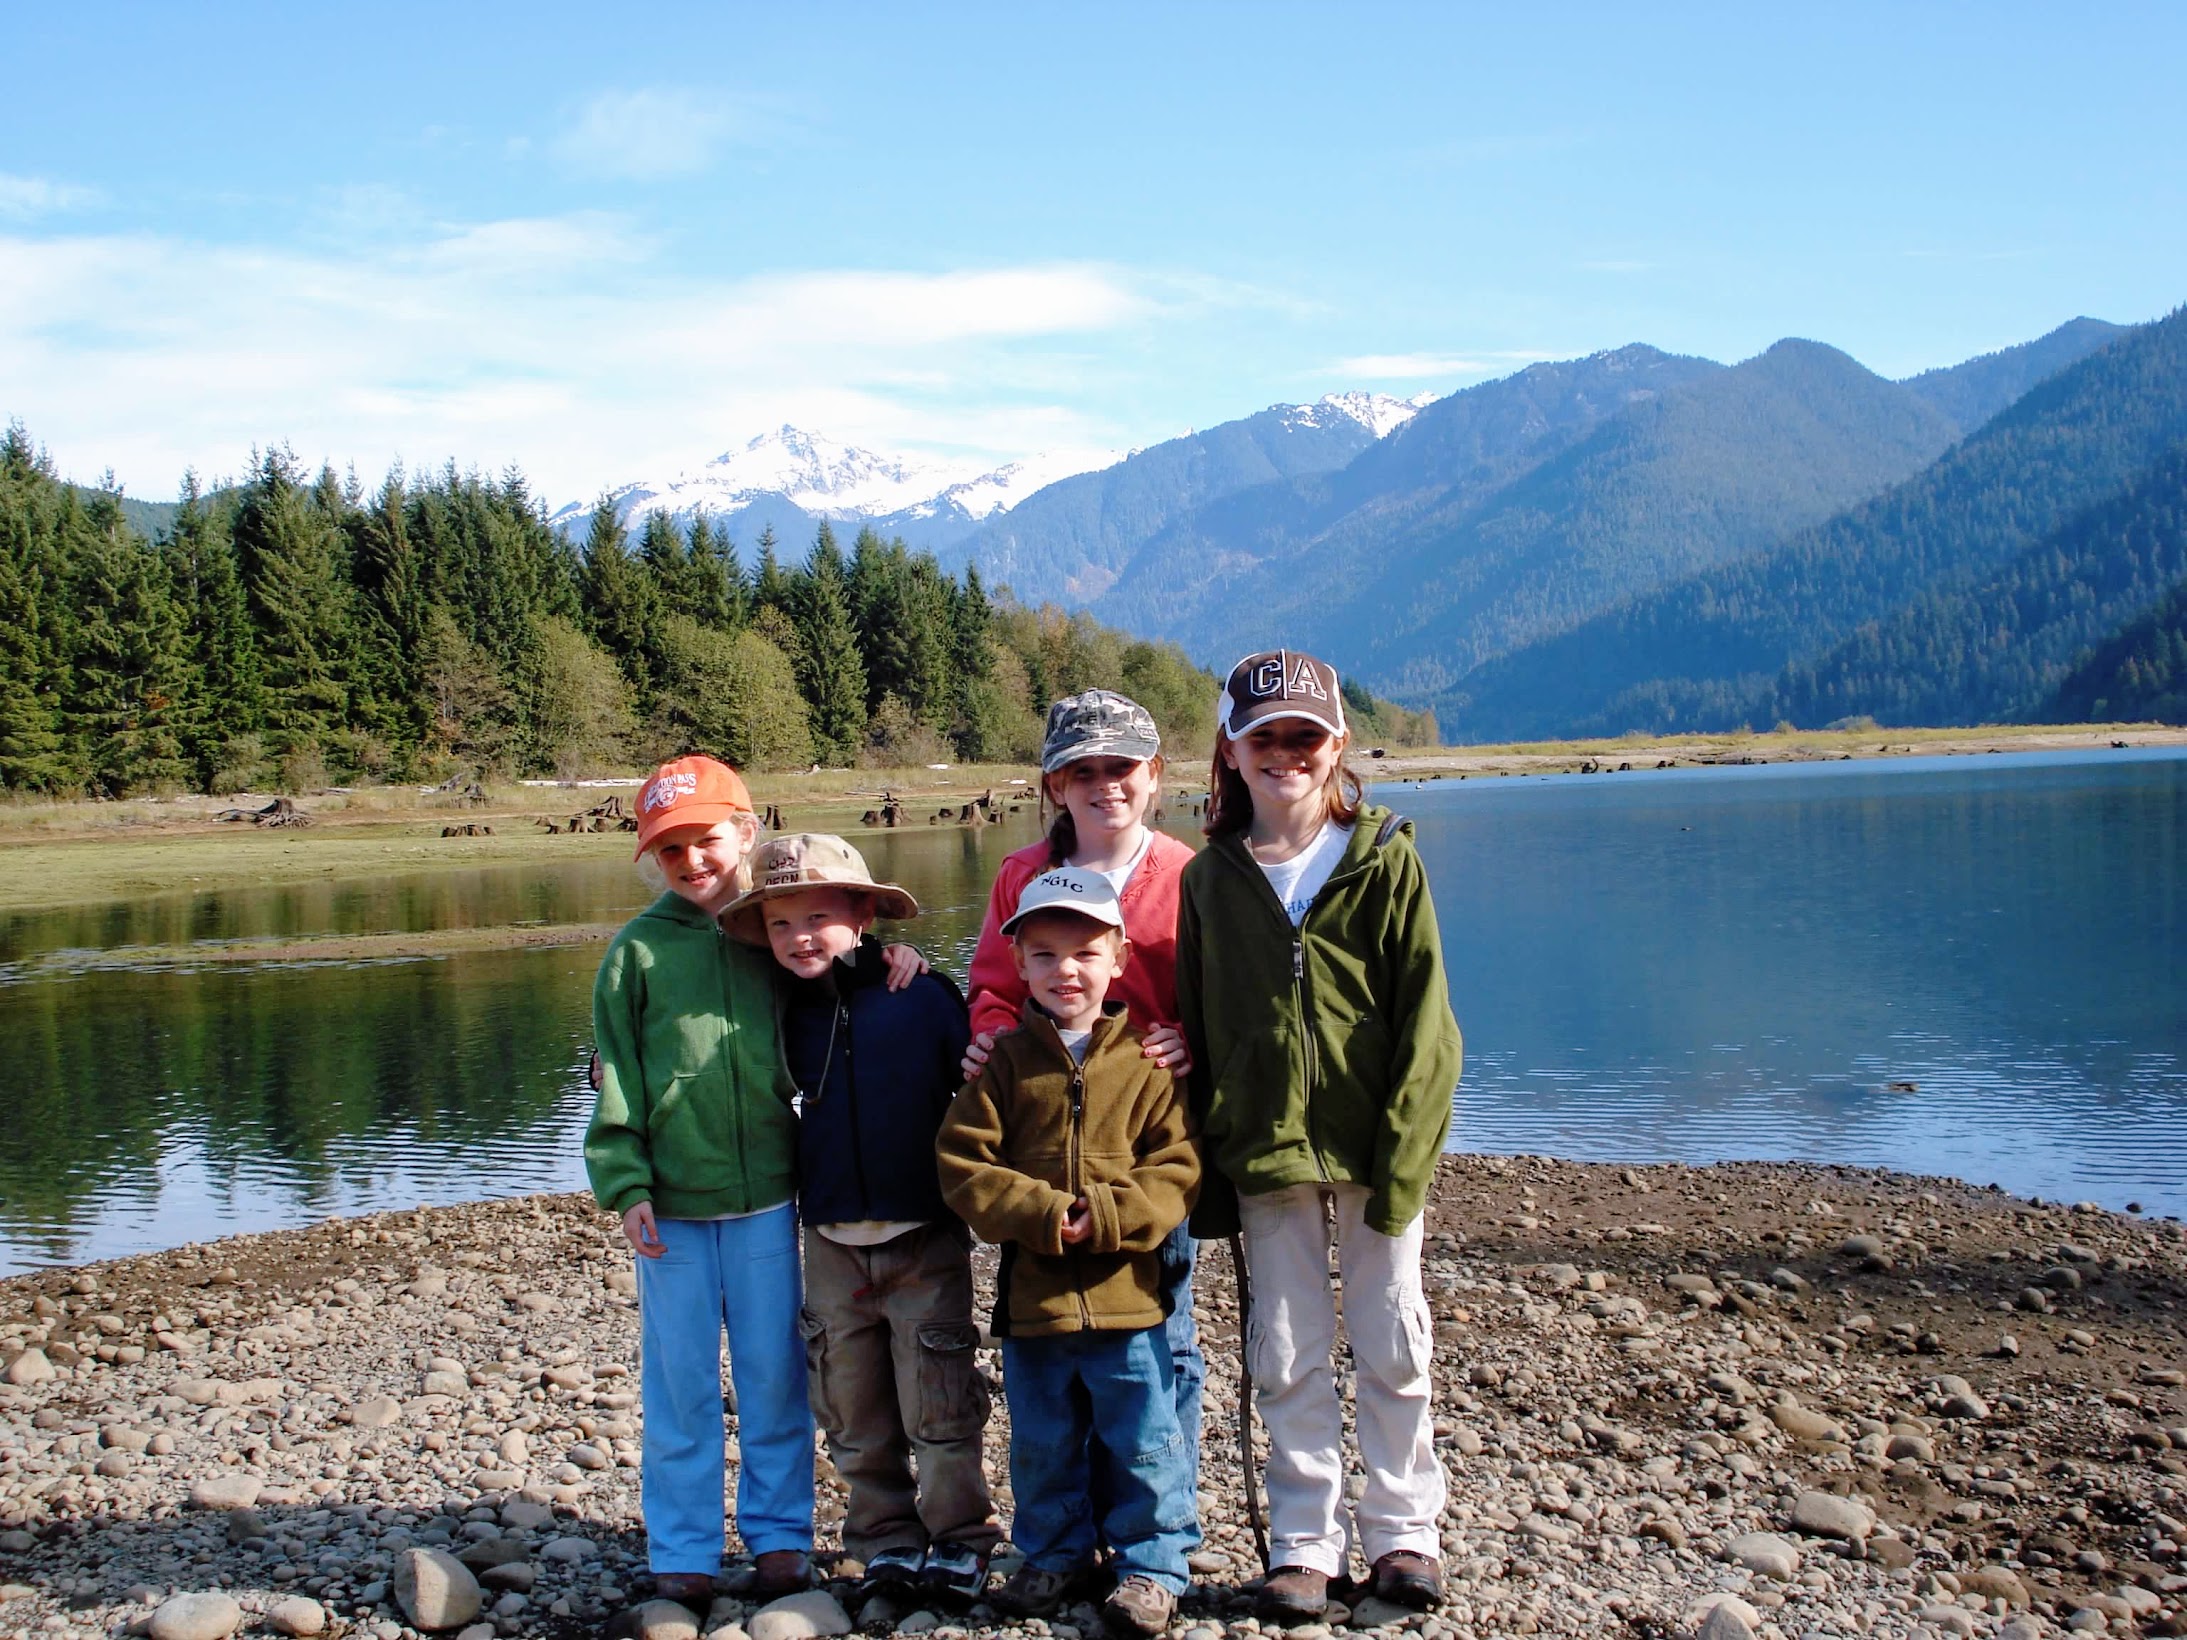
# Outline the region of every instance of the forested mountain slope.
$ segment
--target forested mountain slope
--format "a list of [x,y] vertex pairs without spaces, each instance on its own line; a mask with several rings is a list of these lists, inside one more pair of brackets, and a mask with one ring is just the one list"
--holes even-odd
[[2037,721],[2066,722],[2105,721],[2154,721],[2187,725],[2187,579],[2180,580],[2158,602],[2082,658],[2050,698],[2032,714]]
[[1770,707],[1778,676],[1788,665],[1820,656],[1868,623],[1886,621],[1919,596],[1972,586],[2133,481],[2187,434],[2187,310],[2134,330],[2041,384],[1913,480],[1772,547],[1632,601],[1564,634],[1490,662],[1437,702],[1445,725],[1470,736],[1715,727],[1747,722]]

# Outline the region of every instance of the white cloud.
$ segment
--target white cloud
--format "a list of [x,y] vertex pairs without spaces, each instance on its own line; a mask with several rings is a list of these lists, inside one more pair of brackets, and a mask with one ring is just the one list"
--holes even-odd
[[172,495],[185,466],[209,477],[239,473],[253,447],[286,441],[306,462],[329,458],[372,476],[391,462],[524,467],[541,495],[567,501],[664,462],[679,467],[785,419],[848,440],[1012,458],[1033,449],[1107,445],[1114,434],[1071,407],[1074,364],[1092,339],[1174,318],[1146,281],[1120,270],[1073,263],[937,272],[830,270],[739,279],[688,278],[665,271],[667,253],[621,218],[596,214],[508,220],[358,237],[320,250],[218,245],[156,235],[0,235],[0,418],[17,417],[78,477],[112,466],[133,494]]
[[1487,358],[1431,353],[1362,354],[1337,360],[1320,372],[1325,376],[1347,379],[1411,379],[1486,374],[1499,367]]
[[754,123],[749,105],[725,94],[669,87],[604,92],[587,101],[553,144],[555,153],[573,170],[583,175],[648,182],[705,171],[724,142],[751,135]]
[[26,219],[52,213],[84,208],[99,203],[102,197],[97,190],[36,177],[0,172],[0,218]]

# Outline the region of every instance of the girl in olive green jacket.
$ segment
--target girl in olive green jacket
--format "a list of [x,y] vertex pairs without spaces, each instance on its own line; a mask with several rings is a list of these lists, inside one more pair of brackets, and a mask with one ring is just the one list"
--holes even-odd
[[1357,1433],[1368,1477],[1355,1515],[1375,1594],[1423,1610],[1441,1599],[1439,1518],[1447,1490],[1432,1444],[1429,1319],[1420,1277],[1423,1202],[1448,1126],[1461,1060],[1432,902],[1406,823],[1363,802],[1361,785],[1342,764],[1347,738],[1337,674],[1311,655],[1273,650],[1239,661],[1224,686],[1206,829],[1212,844],[1183,871],[1177,947],[1179,1006],[1195,1069],[1191,1081],[1207,1166],[1193,1231],[1205,1237],[1242,1229],[1252,1281],[1245,1350],[1271,1441],[1267,1472],[1273,1564],[1259,1600],[1264,1619],[1296,1624],[1320,1616],[1330,1578],[1348,1574],[1341,1450],[1342,1417],[1330,1366],[1338,1318],[1326,1268],[1332,1218],[1344,1293],[1344,1321],[1356,1367]]

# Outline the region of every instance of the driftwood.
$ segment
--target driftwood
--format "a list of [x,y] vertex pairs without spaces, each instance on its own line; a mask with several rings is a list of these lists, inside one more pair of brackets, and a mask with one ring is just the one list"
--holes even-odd
[[260,809],[231,808],[217,814],[214,819],[224,822],[248,822],[260,827],[302,827],[312,825],[312,816],[300,809],[288,797],[278,797]]
[[491,824],[479,823],[465,823],[444,826],[441,831],[442,838],[461,837],[490,836],[494,835],[494,829]]

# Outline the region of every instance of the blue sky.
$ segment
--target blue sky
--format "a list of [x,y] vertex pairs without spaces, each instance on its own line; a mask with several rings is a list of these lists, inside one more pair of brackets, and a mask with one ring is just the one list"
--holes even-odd
[[681,469],[786,420],[849,442],[996,459],[1042,450],[1128,446],[1338,388],[1438,394],[1524,365],[1637,340],[1732,361],[1786,334],[1820,338],[1895,376],[2036,336],[2075,314],[2146,320],[2187,299],[2187,7],[1226,5],[857,6],[45,6],[10,16],[8,95],[0,101],[0,402],[78,478],[111,466],[133,494],[171,496],[184,467],[231,474],[268,441],[378,477],[388,462],[523,467],[550,500],[583,499],[614,480]]

